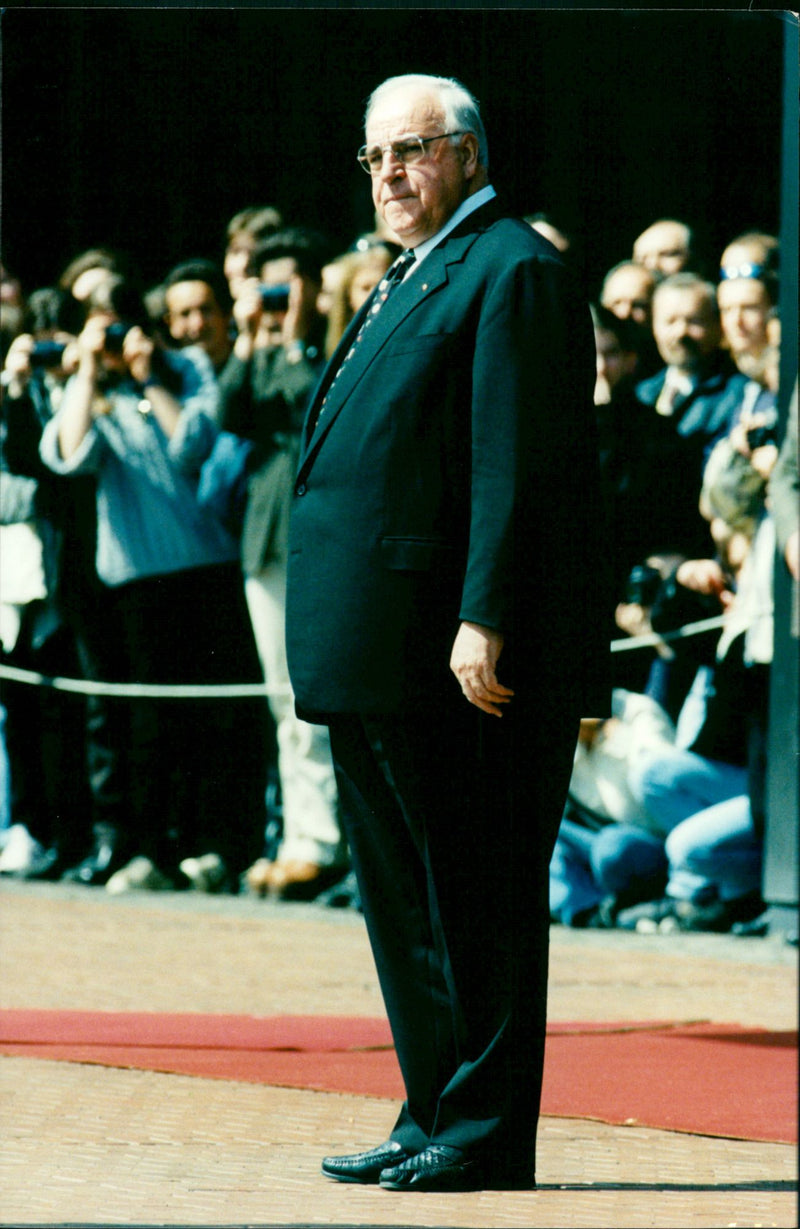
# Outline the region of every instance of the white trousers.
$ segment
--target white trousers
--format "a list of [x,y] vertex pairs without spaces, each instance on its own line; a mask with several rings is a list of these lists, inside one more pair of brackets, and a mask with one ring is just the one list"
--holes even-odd
[[268,697],[277,728],[278,766],[282,795],[284,833],[278,856],[282,860],[298,860],[325,866],[343,863],[347,859],[337,817],[337,791],[331,757],[328,727],[306,723],[296,716],[286,657],[285,621],[286,569],[284,564],[273,563],[256,575],[246,576],[245,589],[250,616],[267,686],[275,692]]

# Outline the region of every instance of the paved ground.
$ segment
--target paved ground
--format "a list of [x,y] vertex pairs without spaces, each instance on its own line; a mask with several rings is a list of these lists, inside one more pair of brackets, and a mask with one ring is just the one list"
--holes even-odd
[[[786,1145],[752,1143],[577,1120],[544,1118],[540,1130],[538,1192],[445,1196],[400,1194],[331,1184],[318,1175],[319,1156],[378,1142],[393,1122],[394,1107],[386,1101],[21,1058],[1,1058],[3,1158],[0,1215],[1,1225],[336,1226],[561,1229],[659,1227],[797,1226],[796,1150]],[[346,911],[177,893],[111,899],[101,890],[4,883],[0,888],[2,1006],[10,1007],[274,1014],[382,1014],[381,1002],[360,915]],[[550,1013],[552,1020],[703,1019],[783,1029],[797,1026],[797,951],[776,939],[736,939],[726,936],[638,936],[612,932],[574,932],[554,929]]]

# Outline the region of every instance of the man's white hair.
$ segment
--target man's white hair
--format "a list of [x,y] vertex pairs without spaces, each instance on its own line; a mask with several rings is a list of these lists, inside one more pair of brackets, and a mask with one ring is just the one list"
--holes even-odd
[[368,100],[365,116],[366,124],[374,107],[390,95],[401,90],[416,91],[433,95],[441,104],[444,114],[445,129],[449,132],[471,132],[479,139],[478,159],[481,166],[488,167],[488,144],[477,100],[461,83],[454,79],[422,74],[406,74],[390,78],[377,87]]

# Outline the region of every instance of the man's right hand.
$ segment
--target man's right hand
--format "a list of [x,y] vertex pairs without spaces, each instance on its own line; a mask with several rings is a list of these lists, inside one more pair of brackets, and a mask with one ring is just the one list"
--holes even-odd
[[103,316],[92,317],[87,321],[77,339],[80,356],[80,365],[82,369],[86,366],[96,364],[105,347],[105,339],[108,322]]
[[470,622],[462,622],[455,639],[451,655],[450,668],[458,680],[464,695],[469,702],[485,712],[498,717],[503,717],[502,706],[510,702],[514,694],[513,690],[499,683],[496,674],[496,668],[504,643],[502,634],[490,628]]
[[234,354],[243,361],[248,361],[252,356],[263,315],[263,308],[259,281],[255,278],[248,278],[243,283],[239,294],[234,302],[233,315],[237,330],[237,336],[234,345]]
[[24,391],[32,375],[31,354],[35,340],[31,334],[21,334],[14,339],[9,347],[4,366],[4,378],[3,382],[11,396],[20,396]]

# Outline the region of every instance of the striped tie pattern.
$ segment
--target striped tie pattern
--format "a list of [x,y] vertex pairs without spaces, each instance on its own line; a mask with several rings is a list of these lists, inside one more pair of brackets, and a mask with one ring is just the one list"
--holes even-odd
[[415,251],[410,249],[403,252],[392,265],[378,285],[373,302],[352,344],[335,374],[321,405],[317,419],[317,424],[324,412],[329,395],[339,376],[356,349],[365,332],[397,286],[401,283],[407,272],[415,260]]

